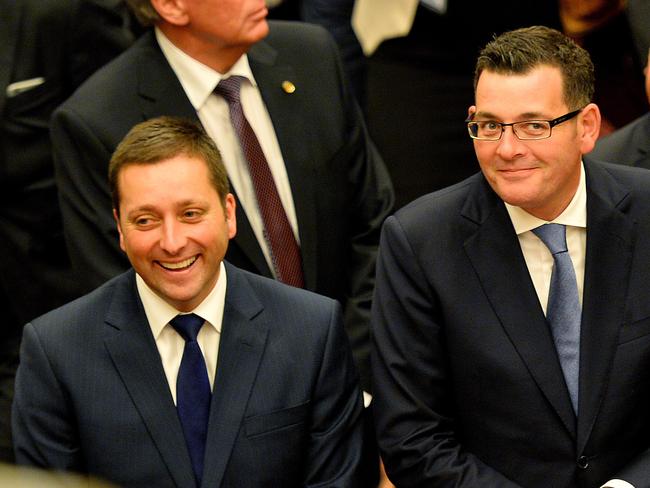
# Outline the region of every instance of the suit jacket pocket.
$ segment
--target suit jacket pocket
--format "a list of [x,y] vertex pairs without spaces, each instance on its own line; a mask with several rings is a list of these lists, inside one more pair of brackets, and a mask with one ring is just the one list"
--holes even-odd
[[256,415],[246,418],[244,422],[246,435],[249,438],[266,434],[301,423],[304,423],[309,411],[310,401],[302,404],[292,407],[263,414]]
[[650,334],[650,316],[649,316],[642,319],[636,320],[628,324],[624,324],[621,328],[619,334],[619,345],[637,339],[646,335]]
[[14,90],[14,95],[6,98],[6,107],[8,118],[21,121],[21,125],[35,126],[39,128],[47,129],[49,125],[49,118],[54,109],[65,100],[69,94],[63,84],[63,81],[57,78],[43,79],[43,82],[32,86],[25,90]]

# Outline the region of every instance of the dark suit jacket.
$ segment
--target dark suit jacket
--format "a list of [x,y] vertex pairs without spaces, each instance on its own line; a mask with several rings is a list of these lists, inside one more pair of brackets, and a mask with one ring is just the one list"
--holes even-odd
[[[228,283],[210,419],[202,487],[356,487],[361,447],[362,400],[356,371],[341,321],[340,307],[335,301],[227,266]],[[14,440],[18,463],[89,473],[127,487],[194,487],[194,478],[181,427],[153,337],[136,289],[134,271],[128,271],[86,296],[32,322],[25,327],[14,405]]]
[[[118,54],[129,45],[133,37],[123,24],[127,8],[120,1],[66,0],[0,0],[0,282],[3,310],[11,315],[15,325],[12,331],[2,327],[3,340],[7,335],[20,334],[22,325],[27,321],[77,296],[73,288],[69,261],[65,247],[54,176],[49,133],[49,119],[54,109],[67,98],[91,73]],[[34,80],[33,88],[18,92],[12,90],[14,83]],[[7,97],[7,88],[13,92]]]
[[[63,229],[55,184],[49,133],[49,121],[52,111],[61,103],[95,70],[123,50],[134,39],[123,23],[126,8],[120,0],[0,0],[0,307],[3,313],[0,323],[0,459],[6,460],[13,456],[10,443],[9,416],[14,375],[18,362],[18,349],[23,325],[29,320],[78,296],[63,236]],[[17,90],[20,82],[27,82],[29,89]]]
[[[338,299],[345,306],[345,322],[362,375],[367,385],[369,347],[368,322],[380,225],[393,205],[392,187],[383,163],[369,139],[358,108],[346,88],[335,45],[323,29],[298,23],[271,23],[271,32],[267,40],[251,47],[249,61],[275,129],[286,166],[296,208],[306,284],[307,289]],[[79,277],[87,288],[92,288],[125,269],[128,264],[118,245],[118,238],[112,215],[106,173],[110,155],[120,140],[133,125],[149,118],[166,114],[198,119],[178,80],[159,49],[153,33],[149,33],[123,55],[91,78],[55,114],[53,120],[53,139],[66,236]],[[271,274],[244,212],[237,207],[238,233],[228,249],[227,259],[237,266],[267,276]],[[297,88],[294,94],[286,94],[281,87],[283,80],[291,80]]]
[[650,486],[650,379],[650,171],[587,161],[587,238],[581,336],[579,413],[574,415],[551,335],[505,206],[480,174],[447,189],[422,197],[385,221],[378,263],[376,295],[373,304],[373,404],[380,447],[389,475],[398,487],[514,487],[595,488],[611,478],[623,478],[638,488]]
[[613,162],[622,161],[629,165],[650,169],[650,112],[608,135],[598,140],[595,148],[590,154],[591,157]]

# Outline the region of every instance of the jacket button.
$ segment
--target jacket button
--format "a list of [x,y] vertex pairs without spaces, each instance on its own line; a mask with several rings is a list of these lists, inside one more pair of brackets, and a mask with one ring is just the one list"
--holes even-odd
[[577,466],[581,469],[587,469],[589,465],[589,461],[587,457],[585,456],[580,456],[577,461]]

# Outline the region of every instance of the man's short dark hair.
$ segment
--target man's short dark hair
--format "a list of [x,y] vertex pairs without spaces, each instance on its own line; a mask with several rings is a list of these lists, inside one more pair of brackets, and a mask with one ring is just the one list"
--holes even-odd
[[564,101],[569,109],[574,110],[583,107],[592,101],[594,90],[594,66],[587,51],[580,47],[572,40],[557,30],[542,26],[534,26],[510,31],[497,36],[483,48],[476,62],[474,82],[475,90],[482,72],[486,71],[503,74],[523,75],[542,65],[554,66],[560,69],[563,80],[563,93]]
[[156,24],[161,18],[157,11],[153,7],[150,0],[126,0],[127,4],[133,12],[139,22],[144,26],[150,26]]
[[188,119],[177,117],[164,116],[145,121],[136,125],[130,130],[117,147],[112,156],[109,165],[109,184],[114,209],[119,213],[119,203],[120,199],[118,181],[120,171],[126,166],[154,164],[182,155],[202,160],[206,163],[210,176],[211,182],[225,205],[225,196],[230,192],[227,173],[222,161],[218,148],[212,139],[208,136],[200,125]]

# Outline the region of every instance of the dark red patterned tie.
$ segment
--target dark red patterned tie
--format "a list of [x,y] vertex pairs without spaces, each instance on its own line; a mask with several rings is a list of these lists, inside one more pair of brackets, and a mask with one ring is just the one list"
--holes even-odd
[[241,76],[232,76],[226,79],[221,80],[214,92],[223,97],[228,103],[231,121],[238,135],[241,148],[248,162],[251,177],[264,227],[264,236],[269,246],[272,260],[277,279],[282,282],[298,287],[304,287],[304,282],[300,250],[281,201],[271,172],[259,142],[253,130],[244,115],[240,99],[240,93],[241,83],[245,78]]

